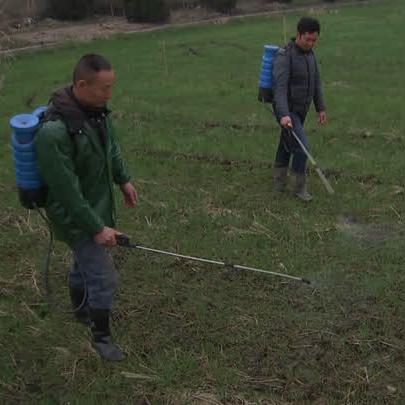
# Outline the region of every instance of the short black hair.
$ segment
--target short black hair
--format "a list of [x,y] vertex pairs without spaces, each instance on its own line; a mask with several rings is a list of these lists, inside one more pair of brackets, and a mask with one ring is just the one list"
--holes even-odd
[[318,32],[316,33],[320,34],[320,24],[318,20],[314,18],[310,17],[302,17],[299,21],[297,25],[297,32],[302,35],[303,34],[307,32],[310,33]]
[[100,55],[94,54],[85,54],[79,61],[76,65],[73,74],[73,84],[80,80],[92,81],[91,80],[95,74],[103,70],[108,71],[112,71],[112,66],[109,61]]

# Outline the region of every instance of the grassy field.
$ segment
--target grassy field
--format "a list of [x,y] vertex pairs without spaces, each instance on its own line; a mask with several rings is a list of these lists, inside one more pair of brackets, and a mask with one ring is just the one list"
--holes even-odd
[[[405,404],[404,145],[404,119],[401,113],[404,86],[404,43],[400,38],[405,12],[403,0],[382,1],[326,12],[311,10],[320,18],[323,30],[317,51],[329,112],[329,125],[320,129],[313,113],[307,121],[313,152],[331,179],[337,195],[329,197],[314,172],[310,173],[310,188],[316,199],[307,206],[287,194],[277,194],[271,188],[271,166],[278,139],[277,126],[270,114],[256,102],[258,75],[263,43],[283,43],[283,25],[281,17],[245,19],[230,23],[116,37],[2,60],[0,175],[0,404],[86,404]],[[90,348],[86,330],[74,322],[71,316],[47,304],[43,292],[43,263],[47,242],[47,231],[37,214],[28,215],[17,202],[10,148],[9,117],[16,112],[28,111],[46,102],[52,91],[70,80],[72,65],[86,52],[101,52],[114,63],[118,78],[112,106],[124,154],[141,197],[136,211],[127,211],[120,200],[119,229],[148,246],[308,277],[314,283],[310,286],[269,276],[222,269],[134,251],[114,250],[121,279],[114,314],[114,334],[129,357],[121,365],[103,363]],[[68,250],[57,244],[51,274],[54,297],[68,308],[65,278],[69,262]],[[298,14],[286,16],[288,35],[293,35]]]

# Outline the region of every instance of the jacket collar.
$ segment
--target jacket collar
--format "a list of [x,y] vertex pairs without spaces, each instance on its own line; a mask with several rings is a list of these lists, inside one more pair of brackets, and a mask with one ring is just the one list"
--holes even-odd
[[295,38],[291,38],[290,44],[288,44],[298,52],[298,53],[306,55],[312,52],[312,49],[307,51],[302,49],[302,48],[297,45],[295,41]]
[[56,91],[52,96],[49,103],[51,107],[45,115],[45,119],[50,118],[51,115],[60,116],[67,126],[69,131],[73,133],[76,133],[83,129],[86,121],[92,126],[92,121],[95,119],[100,119],[104,120],[111,111],[105,106],[101,108],[91,108],[83,106],[74,95],[73,92],[72,86],[68,86]]

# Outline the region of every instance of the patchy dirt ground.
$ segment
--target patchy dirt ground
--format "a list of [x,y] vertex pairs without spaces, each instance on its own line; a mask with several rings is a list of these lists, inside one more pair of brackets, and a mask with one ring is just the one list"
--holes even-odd
[[[14,48],[49,45],[71,40],[88,41],[96,38],[107,37],[115,33],[144,31],[157,29],[163,25],[129,23],[124,16],[99,16],[83,22],[61,22],[49,18],[38,22],[27,18],[19,20],[4,22],[0,28],[0,51]],[[225,23],[232,17],[198,7],[193,9],[181,9],[172,11],[170,24],[183,25],[198,23],[202,21],[211,20],[218,23]],[[268,3],[262,0],[241,1],[233,16],[245,16],[258,13],[276,12],[292,8],[282,3]]]
[[[87,41],[97,37],[106,37],[114,33],[122,32],[139,31],[154,26],[150,24],[135,24],[127,22],[126,18],[122,17],[97,17],[84,22],[63,22],[50,19],[46,19],[30,26],[21,28],[11,27],[8,32],[9,42],[26,46],[33,45],[40,45],[58,43],[65,41],[74,40]],[[7,45],[4,38],[3,40],[4,45]]]

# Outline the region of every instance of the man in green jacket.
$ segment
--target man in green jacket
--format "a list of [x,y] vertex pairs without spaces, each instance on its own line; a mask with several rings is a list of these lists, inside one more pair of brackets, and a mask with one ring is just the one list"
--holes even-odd
[[114,183],[120,187],[127,206],[134,207],[137,200],[137,194],[131,182],[121,156],[121,152],[115,136],[109,111],[106,105],[112,94],[112,89],[115,77],[111,64],[100,55],[89,54],[82,57],[74,69],[73,84],[54,93],[45,114],[44,123],[36,138],[36,149],[39,169],[48,187],[48,195],[45,209],[53,230],[57,238],[67,243],[73,252],[74,263],[69,275],[70,294],[76,318],[91,327],[92,344],[102,357],[109,360],[122,360],[124,356],[121,350],[112,340],[109,323],[114,294],[117,284],[117,276],[108,248],[116,244],[116,235],[120,233],[115,228]]

